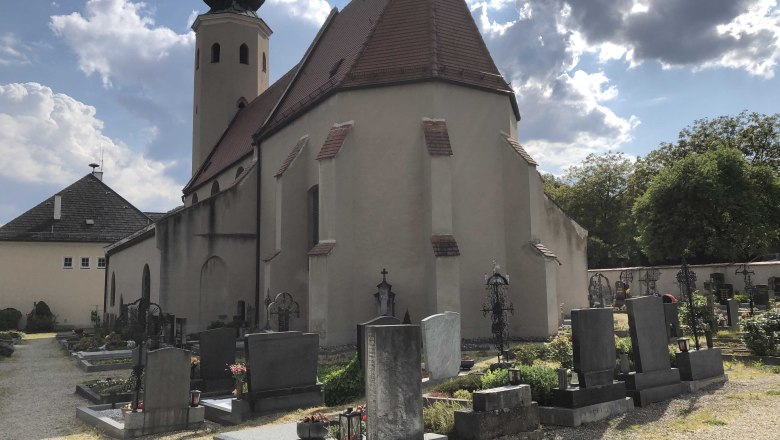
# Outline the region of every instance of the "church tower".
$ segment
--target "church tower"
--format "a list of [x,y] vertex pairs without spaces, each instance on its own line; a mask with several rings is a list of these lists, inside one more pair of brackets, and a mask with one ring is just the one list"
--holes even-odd
[[196,34],[193,123],[192,169],[193,176],[201,166],[237,112],[264,91],[269,86],[269,38],[272,31],[256,13],[265,0],[204,0],[210,8],[208,12],[197,17],[192,27]]

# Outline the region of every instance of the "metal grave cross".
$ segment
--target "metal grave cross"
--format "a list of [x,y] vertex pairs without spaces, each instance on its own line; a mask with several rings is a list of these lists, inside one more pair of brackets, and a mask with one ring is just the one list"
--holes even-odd
[[644,278],[640,278],[639,281],[645,285],[645,295],[657,295],[656,285],[656,281],[660,278],[660,271],[655,268],[650,268],[645,271]]
[[689,320],[694,338],[695,346],[696,350],[699,350],[699,339],[695,313],[693,293],[692,287],[695,283],[697,278],[695,272],[689,270],[689,266],[683,257],[681,268],[677,275],[677,280],[682,289],[683,289],[688,302],[688,308]]
[[278,332],[285,332],[290,330],[290,319],[293,317],[300,318],[300,305],[294,300],[290,294],[286,292],[283,292],[278,294],[272,303],[268,307],[269,315],[277,315],[278,323]]
[[509,361],[505,349],[507,344],[508,336],[507,312],[514,314],[513,304],[510,301],[507,306],[508,275],[504,276],[499,273],[500,267],[494,260],[493,274],[491,276],[485,275],[487,295],[486,301],[482,307],[483,316],[487,316],[490,312],[492,321],[491,331],[494,337],[494,345],[498,351],[499,364],[503,356],[505,362]]
[[749,268],[747,263],[740,265],[740,268],[735,271],[735,274],[743,274],[745,293],[749,294],[750,315],[753,316],[754,314],[754,289],[751,277],[755,272]]

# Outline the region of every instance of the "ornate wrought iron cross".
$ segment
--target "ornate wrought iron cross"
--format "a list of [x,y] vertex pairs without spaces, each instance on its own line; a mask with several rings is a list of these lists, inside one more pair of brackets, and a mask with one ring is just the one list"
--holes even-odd
[[613,297],[610,283],[607,277],[600,273],[597,273],[590,277],[588,301],[591,308],[603,308],[609,305],[610,307],[613,303]]
[[164,331],[164,316],[160,306],[143,297],[124,306],[125,313],[121,316],[117,323],[117,328],[125,328],[130,340],[136,343],[137,354],[133,368],[134,389],[131,405],[133,412],[137,412],[142,385],[141,379],[145,368],[145,361],[146,357],[144,351],[149,349],[144,345],[149,345],[153,348],[157,348]]
[[696,315],[695,311],[692,287],[696,281],[697,278],[695,272],[690,271],[685,258],[683,258],[681,268],[677,275],[677,280],[679,284],[684,290],[688,303],[689,320],[694,338],[695,348],[699,350],[699,344],[698,331],[696,323]]
[[656,282],[660,277],[660,271],[655,268],[649,268],[645,271],[644,278],[638,279],[641,283],[645,284],[645,295],[658,295],[656,288]]
[[494,345],[498,351],[498,360],[500,364],[503,356],[505,362],[508,361],[505,351],[508,337],[507,312],[514,314],[513,304],[510,301],[507,306],[508,277],[500,274],[500,266],[494,261],[493,273],[491,276],[485,275],[487,295],[486,301],[483,305],[482,310],[484,317],[490,312],[492,321],[491,331],[494,338]]
[[749,295],[750,315],[753,316],[754,314],[754,288],[751,277],[755,272],[749,268],[747,263],[740,265],[740,268],[735,271],[735,274],[743,274],[745,292]]
[[[290,294],[286,292],[283,292],[278,294],[272,303],[268,307],[269,315],[277,315],[278,323],[278,331],[281,332],[289,331],[291,317],[300,318],[300,305],[294,300]],[[275,308],[275,312],[271,310]]]

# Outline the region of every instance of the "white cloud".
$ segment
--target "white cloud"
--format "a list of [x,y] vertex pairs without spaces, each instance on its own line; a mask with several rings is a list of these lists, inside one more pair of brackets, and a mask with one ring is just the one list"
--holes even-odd
[[0,66],[29,64],[30,60],[24,52],[28,49],[20,42],[19,42],[13,33],[6,33],[1,35],[0,36]]
[[19,183],[41,183],[67,185],[86,173],[86,165],[91,162],[98,161],[102,152],[104,159],[105,181],[120,194],[142,209],[167,210],[179,204],[177,196],[180,186],[164,173],[174,164],[150,159],[133,151],[122,143],[111,139],[103,134],[103,122],[97,118],[95,108],[78,101],[67,95],[53,92],[52,88],[36,83],[0,85],[0,177]]
[[301,18],[315,25],[321,25],[327,19],[332,7],[326,0],[269,0],[267,4],[275,7],[279,7],[285,10],[288,15],[297,18]]

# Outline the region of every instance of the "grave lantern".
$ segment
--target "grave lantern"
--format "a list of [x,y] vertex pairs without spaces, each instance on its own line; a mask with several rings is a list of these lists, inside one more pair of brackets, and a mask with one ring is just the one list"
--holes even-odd
[[515,368],[509,368],[508,371],[509,377],[509,381],[511,385],[519,385],[520,383],[520,373],[519,369]]
[[386,278],[387,272],[384,268],[381,273],[383,277],[383,279],[381,283],[377,285],[378,290],[374,295],[377,306],[377,316],[395,316],[395,294],[392,290],[392,285],[386,282]]
[[190,393],[190,406],[192,407],[196,407],[200,405],[201,391],[199,390],[191,390]]
[[677,339],[677,342],[679,350],[683,353],[685,353],[689,351],[689,345],[688,338],[682,337]]
[[357,440],[361,438],[361,425],[362,413],[355,411],[353,413],[352,408],[348,408],[343,413],[339,413],[339,440]]

